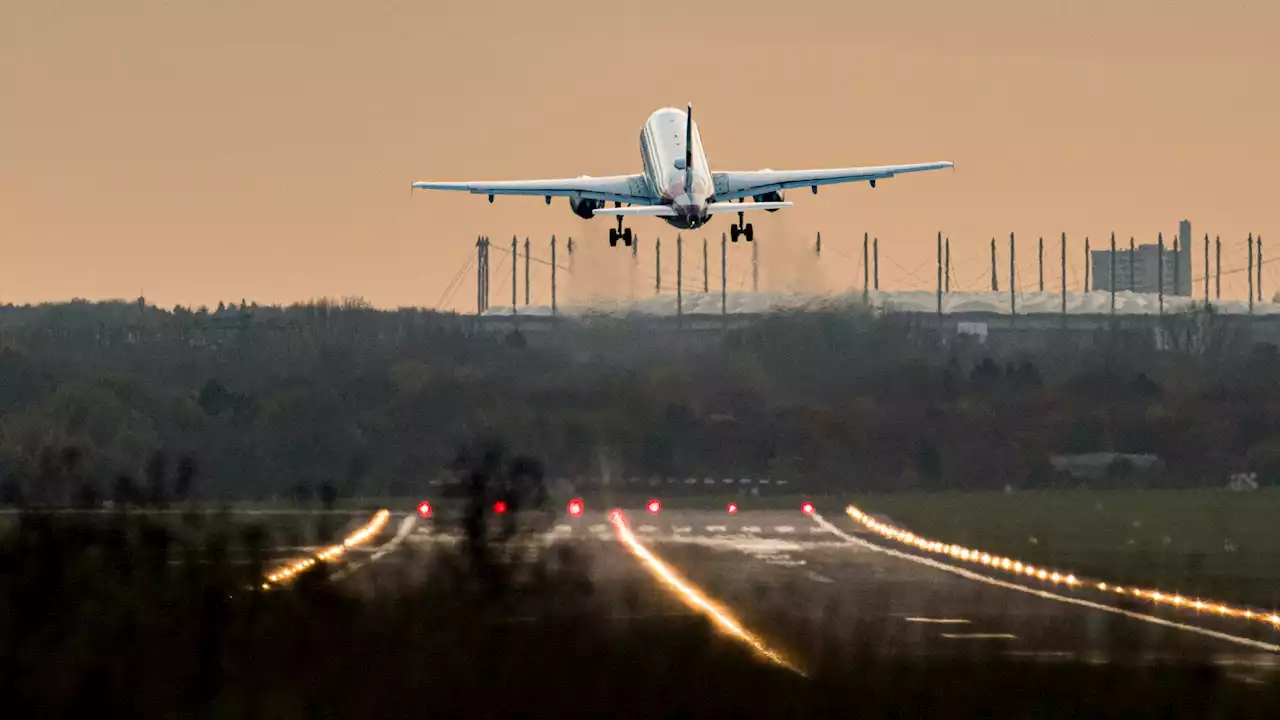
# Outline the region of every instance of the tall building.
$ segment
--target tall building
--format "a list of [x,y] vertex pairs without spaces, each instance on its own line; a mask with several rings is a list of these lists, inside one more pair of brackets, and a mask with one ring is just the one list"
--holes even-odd
[[[1163,278],[1161,278],[1159,244],[1141,244],[1131,253],[1128,247],[1117,246],[1115,262],[1115,276],[1116,290],[1155,294],[1160,291],[1161,282],[1166,295],[1190,296],[1192,287],[1191,266],[1191,229],[1189,221],[1183,220],[1179,224],[1178,250],[1175,255],[1172,238],[1166,240],[1163,257]],[[1109,292],[1111,288],[1111,250],[1091,251],[1092,290]]]

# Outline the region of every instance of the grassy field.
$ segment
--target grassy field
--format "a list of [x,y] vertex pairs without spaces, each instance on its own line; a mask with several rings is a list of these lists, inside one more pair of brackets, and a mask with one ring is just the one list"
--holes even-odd
[[1221,490],[1091,491],[1060,491],[1005,493],[958,493],[851,496],[847,500],[868,512],[885,515],[900,525],[929,538],[972,547],[1114,583],[1135,584],[1271,609],[1280,605],[1280,488],[1239,494]]

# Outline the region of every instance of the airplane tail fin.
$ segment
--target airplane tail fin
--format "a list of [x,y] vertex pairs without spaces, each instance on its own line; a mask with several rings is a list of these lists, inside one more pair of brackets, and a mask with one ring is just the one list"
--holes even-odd
[[783,208],[790,207],[794,204],[789,201],[768,201],[764,202],[737,203],[733,202],[716,202],[708,204],[706,213],[711,215],[757,211],[775,211]]
[[687,103],[686,126],[686,139],[685,176],[685,192],[688,193],[692,191],[693,179],[693,171],[692,167],[693,157],[692,134],[693,130],[692,111],[692,103]]
[[596,208],[592,210],[593,215],[638,216],[675,217],[676,213],[674,208],[669,205],[651,205],[647,206],[609,207]]

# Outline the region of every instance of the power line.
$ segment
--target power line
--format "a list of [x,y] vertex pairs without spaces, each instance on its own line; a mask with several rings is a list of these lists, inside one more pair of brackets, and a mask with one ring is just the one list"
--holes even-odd
[[473,252],[469,253],[466,259],[451,281],[446,287],[435,307],[438,308],[444,307],[445,303],[452,299],[453,294],[461,284],[461,280],[470,268],[472,264],[476,260],[480,250],[477,247]]

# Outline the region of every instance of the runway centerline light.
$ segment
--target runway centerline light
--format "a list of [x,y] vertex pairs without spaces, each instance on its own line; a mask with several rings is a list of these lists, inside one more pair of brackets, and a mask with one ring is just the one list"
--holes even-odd
[[649,501],[646,506],[647,511],[652,514],[656,514],[660,512],[661,508],[661,504],[659,500],[654,499]]
[[807,501],[801,504],[801,510],[806,514],[812,514],[814,511],[814,507],[813,503]]
[[730,514],[736,514],[738,511],[738,505],[735,503],[729,503],[727,507],[727,512]]
[[417,507],[417,512],[420,517],[426,518],[430,516],[432,512],[432,505],[427,501],[421,501]]
[[583,500],[575,498],[568,503],[567,511],[571,517],[578,517],[582,515],[584,509]]
[[504,514],[507,510],[507,502],[500,500],[494,503],[493,507],[493,511],[497,514]]

